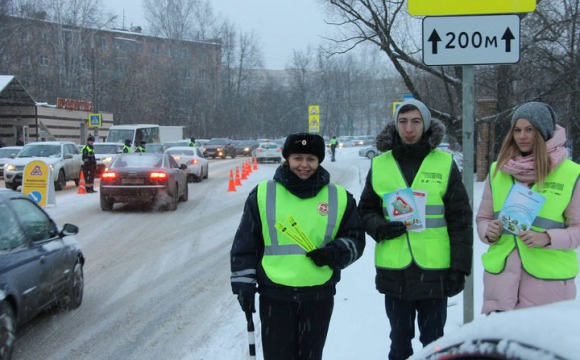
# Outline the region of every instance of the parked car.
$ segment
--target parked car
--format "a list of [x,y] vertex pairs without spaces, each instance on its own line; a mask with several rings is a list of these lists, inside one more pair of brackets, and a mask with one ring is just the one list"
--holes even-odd
[[580,348],[573,334],[578,334],[580,330],[580,299],[559,302],[546,305],[492,314],[479,318],[452,331],[425,347],[411,357],[412,360],[464,360],[468,359],[491,360],[528,360],[533,359],[568,360],[577,359]]
[[65,188],[67,181],[73,180],[78,187],[82,165],[81,154],[76,144],[72,142],[62,141],[49,141],[47,142],[35,142],[27,144],[20,151],[15,158],[7,162],[4,168],[5,187],[15,190],[22,184],[23,175],[23,171],[26,165],[34,160],[40,160],[46,163],[50,167],[56,191],[61,190]]
[[209,161],[203,156],[203,150],[198,147],[193,147],[184,146],[180,147],[171,147],[164,152],[171,155],[179,165],[184,164],[187,166],[188,182],[194,182],[192,181],[200,182],[204,179],[208,179]]
[[258,163],[263,163],[269,161],[275,162],[277,163],[281,163],[283,157],[282,154],[282,149],[279,145],[275,143],[268,142],[266,143],[260,143],[258,147],[253,151],[253,156],[255,156]]
[[96,170],[96,176],[99,177],[106,168],[109,167],[116,155],[122,152],[124,145],[125,144],[121,143],[99,142],[101,143],[94,143],[93,146],[97,163]]
[[206,143],[203,150],[206,155],[206,157],[214,159],[218,157],[224,159],[229,155],[232,159],[236,157],[236,150],[235,146],[231,140],[226,138],[213,138]]
[[22,193],[0,188],[0,222],[2,226],[0,233],[0,359],[10,359],[19,326],[27,322],[44,310],[58,303],[70,308],[77,308],[82,304],[84,284],[83,268],[85,259],[79,245],[74,237],[79,231],[76,225],[66,224],[60,229],[44,210]]
[[173,211],[177,209],[178,201],[188,201],[187,167],[185,164],[179,165],[172,156],[166,153],[146,153],[122,153],[115,158],[108,170],[101,175],[100,188],[100,206],[103,211],[111,211],[115,203],[142,204],[147,207],[158,206],[165,207],[169,210]]
[[367,159],[371,159],[373,158],[381,153],[374,145],[370,145],[372,146],[367,146],[360,149],[359,152],[359,156],[369,158]]
[[8,146],[0,148],[0,177],[3,177],[4,169],[4,165],[9,161],[15,157],[22,148],[22,146]]

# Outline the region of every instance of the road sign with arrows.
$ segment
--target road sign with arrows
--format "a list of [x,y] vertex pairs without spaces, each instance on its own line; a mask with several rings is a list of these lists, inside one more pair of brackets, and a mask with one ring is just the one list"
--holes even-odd
[[494,15],[490,16],[461,16],[439,17],[426,17],[423,21],[423,62],[427,65],[465,65],[518,63],[520,55],[520,18],[516,15]]

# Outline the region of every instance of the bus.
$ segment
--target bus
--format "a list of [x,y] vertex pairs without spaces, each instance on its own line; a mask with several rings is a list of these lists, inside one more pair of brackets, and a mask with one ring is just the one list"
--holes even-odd
[[132,143],[132,148],[134,149],[139,145],[140,141],[144,141],[147,143],[160,143],[159,130],[159,125],[151,124],[133,124],[129,125],[113,125],[109,130],[106,142],[111,142],[124,143],[128,138]]

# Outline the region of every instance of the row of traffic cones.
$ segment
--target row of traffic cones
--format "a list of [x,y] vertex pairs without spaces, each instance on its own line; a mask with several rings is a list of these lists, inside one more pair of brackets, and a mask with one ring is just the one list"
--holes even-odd
[[249,159],[243,162],[241,176],[238,165],[236,166],[235,173],[235,178],[233,170],[230,170],[230,178],[228,188],[228,192],[236,192],[236,186],[242,186],[241,180],[246,180],[248,175],[254,170],[258,169],[256,156],[253,159],[253,168]]

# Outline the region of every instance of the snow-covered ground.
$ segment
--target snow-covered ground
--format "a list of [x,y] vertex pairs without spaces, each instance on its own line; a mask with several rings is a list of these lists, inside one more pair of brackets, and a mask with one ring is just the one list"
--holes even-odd
[[[65,191],[57,192],[56,206],[46,209],[60,225],[69,222],[79,225],[81,231],[77,237],[87,258],[85,300],[79,309],[66,313],[52,313],[37,321],[19,335],[13,360],[64,359],[128,359],[235,360],[248,359],[248,343],[245,317],[231,291],[229,283],[229,248],[240,218],[244,200],[251,189],[262,180],[271,178],[276,165],[261,164],[235,192],[227,192],[230,170],[246,159],[210,161],[209,179],[197,184],[189,184],[189,202],[180,204],[176,212],[150,212],[128,207],[117,208],[112,212],[101,212],[97,194],[78,195],[71,182]],[[367,246],[361,259],[343,271],[335,299],[335,306],[323,358],[329,360],[364,359],[386,359],[389,347],[389,326],[383,304],[383,296],[375,290],[373,256],[375,242],[367,236]],[[344,186],[358,199],[371,161],[358,156],[358,148],[345,148],[338,151],[337,162],[324,161],[323,165],[331,174],[331,180]],[[474,314],[476,320],[481,318],[482,278],[481,256],[486,246],[474,236]],[[462,293],[449,300],[446,333],[454,332],[463,325],[464,302]],[[474,210],[479,206],[483,183],[473,183]],[[258,359],[262,358],[259,329],[256,335]],[[422,345],[415,339],[414,348],[418,352]],[[254,320],[258,330],[260,318],[255,313]]]

